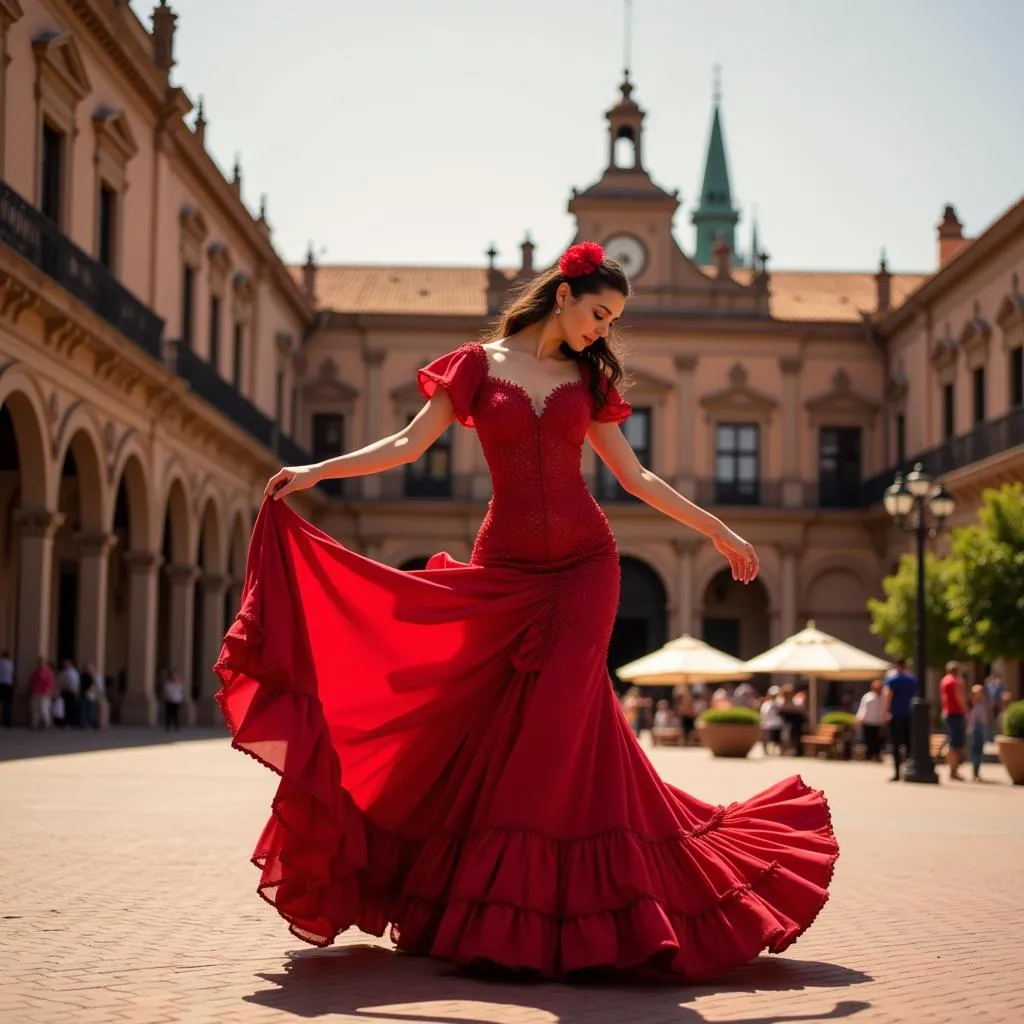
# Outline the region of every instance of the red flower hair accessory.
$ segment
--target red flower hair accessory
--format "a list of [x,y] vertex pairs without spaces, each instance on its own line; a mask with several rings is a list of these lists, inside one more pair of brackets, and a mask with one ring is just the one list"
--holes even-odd
[[572,278],[594,273],[605,259],[605,249],[597,242],[587,241],[572,245],[561,257],[559,261],[559,270],[564,277]]

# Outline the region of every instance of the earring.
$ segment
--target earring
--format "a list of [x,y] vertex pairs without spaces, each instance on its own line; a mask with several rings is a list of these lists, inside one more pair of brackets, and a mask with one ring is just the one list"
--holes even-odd
[[555,313],[555,315],[560,315],[562,311],[561,307],[560,306],[556,306]]

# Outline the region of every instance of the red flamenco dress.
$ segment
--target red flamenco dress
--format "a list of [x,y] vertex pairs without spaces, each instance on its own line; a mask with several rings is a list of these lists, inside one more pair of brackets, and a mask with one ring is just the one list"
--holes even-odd
[[271,815],[252,858],[262,872],[259,890],[305,942],[325,946],[349,926],[377,936],[387,929],[399,949],[464,964],[489,963],[557,978],[588,968],[658,967],[692,980],[716,975],[765,951],[781,952],[808,927],[824,904],[838,851],[824,797],[793,776],[745,802],[723,807],[705,803],[661,781],[629,729],[610,684],[605,658],[620,594],[617,550],[609,525],[581,477],[581,450],[591,418],[621,423],[631,411],[614,388],[598,412],[584,380],[558,386],[537,410],[521,386],[490,375],[486,350],[468,343],[418,372],[424,396],[444,387],[462,424],[476,427],[493,477],[493,495],[468,564],[437,553],[422,571],[402,572],[351,552],[277,501],[263,504],[251,540],[242,605],[215,667],[223,686],[218,696],[235,745],[281,775]]

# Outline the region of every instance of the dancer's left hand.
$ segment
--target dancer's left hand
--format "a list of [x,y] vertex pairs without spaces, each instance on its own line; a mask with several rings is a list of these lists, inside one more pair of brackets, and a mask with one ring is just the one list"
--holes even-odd
[[733,579],[746,585],[753,581],[759,573],[759,561],[753,545],[728,528],[724,527],[712,537],[716,549],[728,560]]

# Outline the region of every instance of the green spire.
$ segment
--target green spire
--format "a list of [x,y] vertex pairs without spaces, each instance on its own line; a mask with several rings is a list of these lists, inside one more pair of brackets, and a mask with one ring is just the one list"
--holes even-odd
[[739,216],[732,201],[721,114],[721,102],[720,83],[716,66],[713,102],[713,113],[699,205],[691,217],[696,229],[695,261],[700,265],[712,264],[712,252],[717,236],[721,235],[735,254],[735,229]]
[[750,267],[756,270],[760,249],[758,223],[756,211],[752,223],[751,246],[749,256]]

